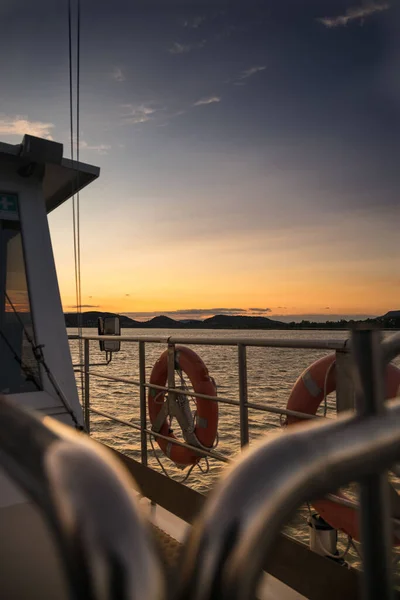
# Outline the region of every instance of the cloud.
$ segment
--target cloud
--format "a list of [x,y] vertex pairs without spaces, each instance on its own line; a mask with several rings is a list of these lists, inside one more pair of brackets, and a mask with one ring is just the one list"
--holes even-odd
[[347,9],[344,15],[338,15],[340,16],[318,18],[317,20],[328,28],[333,28],[341,26],[345,26],[353,21],[359,21],[362,23],[364,19],[378,12],[381,12],[390,8],[390,4],[386,2],[382,3],[378,3],[373,1],[367,3],[363,6],[351,8]]
[[47,139],[52,140],[51,130],[54,128],[54,124],[38,121],[31,121],[25,116],[16,116],[14,117],[0,117],[0,135],[13,135],[21,137],[25,134],[31,135]]
[[206,43],[206,42],[205,38],[199,42],[190,44],[183,44],[176,42],[174,42],[172,46],[168,49],[171,54],[180,54],[187,53],[193,50],[203,48]]
[[254,66],[242,72],[240,76],[239,75],[239,80],[242,80],[250,77],[257,73],[266,69],[266,66]]
[[118,82],[123,82],[127,79],[126,78],[121,68],[119,67],[114,67],[112,74],[113,79]]
[[[84,304],[80,305],[80,308],[98,308],[101,306],[99,305],[93,305],[87,304]],[[76,305],[70,305],[65,308],[72,308],[76,309]]]
[[194,103],[193,106],[197,106],[206,105],[214,103],[219,103],[221,100],[221,98],[217,96],[212,96],[210,97],[202,98]]
[[195,16],[195,17],[185,20],[183,24],[184,27],[197,29],[198,28],[203,24],[207,17],[203,16]]
[[287,315],[273,314],[271,319],[286,322],[284,323],[307,321],[315,322],[324,323],[328,321],[335,322],[343,320],[353,320],[360,321],[364,320],[368,318],[375,318],[377,315],[365,314],[338,314],[317,313],[313,314],[285,314]]
[[270,313],[272,312],[271,308],[250,308],[247,310],[251,312],[262,313]]
[[106,144],[92,145],[88,144],[86,141],[82,140],[79,145],[81,149],[85,150],[94,151],[98,153],[103,155],[108,153],[108,150],[112,149],[111,148],[111,146]]
[[202,315],[206,316],[218,314],[230,314],[245,313],[247,309],[239,308],[223,308],[219,308],[201,309],[200,308],[194,309],[185,309],[173,312],[181,314],[190,314],[197,313],[198,315]]
[[151,120],[153,115],[156,111],[156,109],[149,106],[143,104],[137,105],[127,104],[122,106],[129,111],[123,115],[124,119],[129,123],[134,124],[144,123]]

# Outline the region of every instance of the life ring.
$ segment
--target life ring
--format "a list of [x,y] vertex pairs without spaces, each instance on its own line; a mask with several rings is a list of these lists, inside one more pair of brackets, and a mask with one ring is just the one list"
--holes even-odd
[[[207,367],[199,356],[189,348],[182,346],[177,346],[175,350],[175,365],[185,373],[189,379],[196,393],[217,397],[217,391],[215,383],[209,374]],[[192,445],[197,445],[204,448],[211,449],[217,437],[218,419],[218,405],[216,401],[196,397],[197,408],[193,420],[193,425],[191,433]],[[165,392],[149,388],[148,397],[148,407],[150,420],[155,431],[173,440],[177,439],[170,427],[170,417],[166,411]],[[156,437],[157,442],[163,453],[179,466],[183,467],[197,463],[203,457],[190,449],[170,442],[164,439]],[[162,386],[166,385],[168,377],[168,350],[166,350],[155,363],[150,376],[150,384]],[[159,412],[163,410],[165,417],[160,424]]]
[[[317,360],[304,371],[297,380],[291,392],[287,405],[287,409],[312,415],[316,413],[325,396],[336,390],[335,353]],[[313,506],[328,524],[335,529],[341,530],[356,540],[360,539],[357,510],[350,506],[345,506],[328,499],[313,501]],[[394,398],[400,393],[400,369],[389,363],[386,372],[386,399]],[[392,496],[392,513],[399,517],[400,500],[393,488],[391,488]],[[289,426],[302,420],[296,417],[288,415],[286,421]],[[343,493],[335,492],[336,496],[349,500]],[[400,540],[396,536],[393,543],[400,546]]]

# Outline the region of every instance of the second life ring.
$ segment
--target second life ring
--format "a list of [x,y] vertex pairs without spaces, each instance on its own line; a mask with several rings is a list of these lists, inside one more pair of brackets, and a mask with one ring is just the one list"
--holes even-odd
[[[303,372],[297,380],[291,392],[287,405],[287,409],[312,415],[316,413],[324,397],[336,390],[335,354],[331,354],[316,361]],[[357,510],[351,506],[339,504],[329,499],[313,500],[313,506],[327,523],[335,529],[341,530],[357,541],[360,537]],[[400,393],[400,369],[389,363],[386,372],[386,398],[391,399]],[[400,517],[400,499],[395,490],[391,486],[391,494],[392,514],[398,518]],[[291,425],[302,420],[298,417],[287,415],[286,425]],[[349,500],[344,494],[336,491],[335,495],[342,499]],[[394,540],[394,545],[400,545],[400,539],[396,536]]]
[[[195,397],[197,407],[193,416],[190,410],[188,396],[178,396],[175,416],[181,427],[186,442],[192,445],[211,450],[217,437],[218,419],[218,405],[216,401]],[[217,390],[214,380],[210,377],[207,367],[199,356],[192,350],[183,346],[177,346],[175,350],[175,367],[187,375],[191,383],[195,393],[217,397]],[[148,397],[148,405],[149,415],[153,430],[173,440],[177,439],[170,427],[171,423],[171,415],[169,414],[165,391],[149,388]],[[156,437],[157,442],[164,454],[179,466],[184,467],[199,462],[202,456],[190,449],[168,441],[162,438]],[[168,375],[168,350],[166,350],[155,363],[150,376],[150,384],[161,386],[166,386]]]

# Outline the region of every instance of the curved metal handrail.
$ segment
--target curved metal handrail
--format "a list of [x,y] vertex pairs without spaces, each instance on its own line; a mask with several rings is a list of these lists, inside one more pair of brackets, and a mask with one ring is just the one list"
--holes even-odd
[[191,532],[183,556],[182,578],[178,597],[182,599],[207,600],[214,598],[237,600],[254,597],[258,580],[278,533],[296,508],[304,502],[319,497],[352,481],[356,472],[358,479],[382,470],[400,459],[400,398],[388,403],[386,411],[379,415],[361,418],[353,415],[344,415],[335,421],[321,423],[316,422],[295,428],[284,436],[262,442],[243,454],[241,459],[230,469],[207,503],[204,511]]
[[382,347],[384,359],[386,362],[390,362],[400,354],[400,333],[396,333],[382,341]]
[[164,597],[164,585],[161,568],[151,546],[144,524],[137,508],[133,493],[134,481],[111,455],[86,436],[78,433],[46,416],[38,417],[0,396],[0,464],[9,476],[37,505],[50,527],[61,555],[69,584],[71,598],[82,600],[110,600],[116,598],[123,600],[144,598],[157,599]]

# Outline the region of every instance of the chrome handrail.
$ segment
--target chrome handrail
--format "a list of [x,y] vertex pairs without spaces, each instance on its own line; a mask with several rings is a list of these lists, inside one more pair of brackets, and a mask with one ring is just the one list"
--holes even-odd
[[320,497],[354,480],[361,482],[361,537],[364,549],[364,598],[392,599],[390,557],[391,535],[388,516],[389,505],[388,488],[383,471],[400,459],[400,398],[387,403],[383,402],[383,363],[381,350],[385,347],[377,342],[376,332],[355,332],[353,338],[356,363],[356,379],[358,399],[358,414],[343,415],[335,421],[309,423],[289,430],[285,436],[261,442],[245,453],[227,473],[205,506],[204,510],[191,532],[185,548],[178,600],[208,600],[215,598],[239,600],[254,597],[261,572],[273,550],[276,537],[295,509],[304,502]]
[[395,333],[386,339],[382,341],[382,347],[384,359],[386,363],[391,361],[400,354],[400,333]]
[[126,600],[143,598],[158,599],[164,597],[164,584],[160,565],[154,554],[133,494],[134,480],[111,454],[87,437],[46,416],[37,416],[0,396],[0,464],[7,474],[38,507],[50,528],[63,561],[71,597],[80,600],[110,600],[117,597]]

